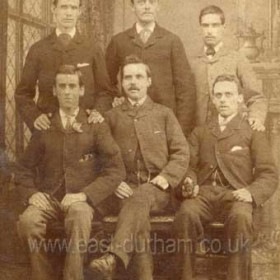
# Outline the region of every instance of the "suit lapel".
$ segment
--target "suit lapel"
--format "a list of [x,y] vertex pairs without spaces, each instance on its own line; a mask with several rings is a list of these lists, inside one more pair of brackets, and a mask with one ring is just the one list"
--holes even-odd
[[147,98],[143,104],[138,108],[133,107],[127,99],[122,105],[122,110],[127,112],[128,115],[134,118],[140,118],[146,116],[153,107],[153,102],[149,96],[147,96]]
[[[64,47],[59,42],[57,39],[57,36],[55,32],[53,32],[50,36],[49,38],[52,45],[54,49],[61,51],[65,51]],[[81,35],[77,30],[76,33],[74,37],[69,44],[69,46],[67,46],[67,50],[71,50],[76,48],[76,45],[81,43],[82,41],[82,37]]]
[[136,26],[134,23],[134,26],[130,29],[128,30],[128,34],[134,44],[142,48],[147,48],[155,44],[158,40],[160,38],[164,36],[163,32],[161,27],[156,24],[153,32],[150,36],[145,45],[140,38],[140,37],[136,30]]

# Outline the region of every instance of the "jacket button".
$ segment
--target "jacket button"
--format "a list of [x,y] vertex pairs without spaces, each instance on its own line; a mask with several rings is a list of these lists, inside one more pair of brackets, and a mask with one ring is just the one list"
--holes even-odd
[[212,165],[210,165],[210,169],[213,169],[215,167]]
[[131,153],[132,151],[132,149],[129,149],[128,152]]
[[134,122],[137,122],[139,120],[135,119],[134,118]]

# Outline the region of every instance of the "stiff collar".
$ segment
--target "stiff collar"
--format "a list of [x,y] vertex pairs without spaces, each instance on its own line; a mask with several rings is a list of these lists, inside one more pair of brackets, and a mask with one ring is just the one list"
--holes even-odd
[[136,31],[139,34],[142,30],[147,29],[151,31],[151,35],[154,32],[156,24],[155,22],[150,23],[148,26],[143,26],[138,22],[137,21],[135,25]]
[[67,32],[62,32],[61,30],[57,28],[56,27],[55,32],[57,36],[58,37],[60,36],[58,35],[64,34],[65,34],[65,33],[70,35],[72,39],[73,39],[76,33],[76,29],[75,26],[72,30],[66,33]]
[[147,95],[145,96],[141,99],[138,101],[137,102],[128,98],[127,98],[131,105],[134,106],[137,104],[140,106],[143,105],[143,104],[147,98]]

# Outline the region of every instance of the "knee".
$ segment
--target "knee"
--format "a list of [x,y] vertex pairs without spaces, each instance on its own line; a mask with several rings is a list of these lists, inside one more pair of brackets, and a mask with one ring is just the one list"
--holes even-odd
[[46,224],[41,222],[39,218],[37,217],[36,213],[32,213],[31,211],[25,211],[22,215],[21,214],[17,223],[17,231],[19,236],[24,239],[33,238],[42,238],[46,233]]
[[69,208],[67,212],[65,221],[66,223],[70,221],[73,222],[82,224],[85,223],[91,223],[93,219],[94,211],[94,210],[90,205],[85,202],[76,202],[69,206]]
[[238,232],[251,232],[252,230],[252,214],[247,212],[237,211],[235,211],[230,214],[226,222],[227,226],[229,227],[231,232],[237,231]]

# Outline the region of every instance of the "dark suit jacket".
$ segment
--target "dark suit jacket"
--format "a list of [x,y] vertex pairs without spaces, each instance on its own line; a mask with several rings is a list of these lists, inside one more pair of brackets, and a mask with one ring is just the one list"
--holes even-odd
[[[42,113],[54,112],[58,105],[57,100],[53,95],[53,88],[55,75],[59,66],[63,64],[71,64],[81,66],[81,70],[85,87],[85,94],[81,101],[81,107],[86,108],[97,107],[103,111],[111,108],[111,102],[112,98],[105,93],[111,92],[110,80],[106,70],[105,60],[101,48],[92,41],[85,38],[77,32],[72,40],[66,50],[62,46],[58,41],[55,32],[32,45],[28,53],[22,74],[21,80],[17,87],[15,94],[16,105],[23,119],[31,130],[35,119]],[[37,104],[33,101],[36,93],[36,87],[37,81],[39,93]]]
[[68,132],[63,129],[60,117],[58,112],[54,115],[50,129],[43,132],[35,131],[27,148],[17,167],[15,178],[16,182],[19,186],[23,199],[26,200],[34,193],[40,191],[55,195],[64,187],[67,193],[85,192],[92,205],[98,208],[107,197],[113,193],[115,189],[125,177],[125,172],[119,149],[111,135],[110,130],[105,122],[101,124],[88,124],[86,114],[81,108],[76,120],[81,123],[83,132],[79,133],[74,131]]
[[191,152],[191,166],[190,175],[196,180],[199,185],[203,185],[205,181],[209,178],[213,171],[218,166],[230,185],[235,189],[244,188],[248,189],[252,195],[254,201],[257,206],[265,202],[270,197],[277,187],[278,181],[278,177],[276,169],[265,133],[261,132],[253,131],[247,121],[240,115],[236,115],[227,125],[226,129],[221,133],[217,118],[207,125],[195,128],[190,136],[189,141]]
[[152,174],[161,175],[168,181],[171,187],[176,187],[183,178],[187,170],[189,162],[189,150],[188,145],[177,120],[172,111],[168,108],[159,104],[155,103],[148,97],[144,104],[139,108],[138,113],[134,111],[132,106],[127,101],[120,106],[113,109],[105,114],[113,136],[120,148],[128,176],[134,169],[136,151],[139,143],[140,150],[147,170]]
[[150,97],[156,102],[166,106],[172,109],[177,117],[185,135],[189,134],[193,127],[195,107],[195,94],[193,81],[190,68],[183,45],[178,36],[157,25],[154,31],[151,35],[146,44],[143,44],[136,31],[135,26],[125,31],[114,36],[111,41],[107,49],[106,56],[107,69],[112,83],[117,86],[117,77],[120,67],[126,56],[133,54],[137,55],[141,59],[150,66],[152,74],[152,85],[149,91]]

